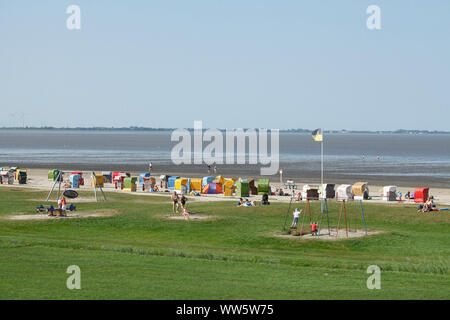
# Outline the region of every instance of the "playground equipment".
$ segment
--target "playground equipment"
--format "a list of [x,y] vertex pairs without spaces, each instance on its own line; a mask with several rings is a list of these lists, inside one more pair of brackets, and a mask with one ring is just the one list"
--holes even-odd
[[[344,215],[345,226],[346,230],[346,235],[348,239],[348,233],[351,228],[350,221],[350,217],[348,217],[348,225],[347,222],[347,215],[346,202],[347,201],[343,200],[342,201],[339,214],[338,223],[336,230],[336,238],[338,237],[342,215]],[[363,222],[365,233],[367,236],[367,231],[363,208],[362,204],[362,200],[359,200],[361,210],[361,214]]]
[[[319,219],[313,218],[313,215],[311,211],[310,201],[307,199],[304,206],[302,210],[301,217],[302,222],[301,225],[299,235],[303,236],[305,229],[305,220],[310,223],[319,221],[318,230],[317,236],[325,235],[332,236],[330,225],[330,219],[329,214],[328,203],[327,199],[321,199],[321,210]],[[348,237],[351,230],[351,224],[350,215],[347,214],[346,200],[342,200],[339,212],[337,224],[335,237],[338,238],[341,227],[342,218],[344,220],[346,235]],[[362,202],[360,199],[359,204],[365,235],[368,235]],[[292,196],[289,204],[288,209],[286,213],[284,223],[283,230],[286,230],[286,225],[287,221],[290,211],[293,197]],[[328,232],[327,234],[322,234],[322,230],[324,226],[325,222]],[[354,224],[355,231],[356,233],[356,225]]]
[[[61,184],[63,180],[63,175],[70,172],[67,172],[57,170],[57,175],[58,176],[54,177],[54,182],[50,191],[45,201],[48,202],[56,186],[57,184],[58,186],[57,196],[56,199],[59,199],[61,194]],[[99,200],[97,192],[97,189],[99,189],[103,197],[104,201],[106,201],[107,200],[102,188],[103,186],[97,178],[100,175],[98,175],[93,171],[88,171],[91,175],[93,182],[92,184],[94,191],[95,198],[98,203]]]

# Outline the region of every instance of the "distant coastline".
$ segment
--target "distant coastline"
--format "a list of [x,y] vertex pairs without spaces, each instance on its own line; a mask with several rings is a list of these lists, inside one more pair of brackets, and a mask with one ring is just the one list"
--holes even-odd
[[[121,132],[125,131],[144,132],[170,132],[179,128],[163,128],[141,127],[132,126],[128,127],[52,127],[48,126],[38,127],[32,127],[26,126],[24,127],[0,127],[0,130],[12,131],[17,130],[21,130],[58,131],[100,131]],[[428,130],[400,129],[394,130],[379,130],[375,131],[365,130],[350,130],[342,129],[340,130],[324,130],[324,133],[331,134],[450,134],[450,131]],[[311,133],[312,129],[306,129],[299,128],[295,129],[280,129],[280,133]],[[193,128],[184,128],[192,132]],[[218,129],[224,131],[227,129]],[[247,128],[242,128],[246,130]]]

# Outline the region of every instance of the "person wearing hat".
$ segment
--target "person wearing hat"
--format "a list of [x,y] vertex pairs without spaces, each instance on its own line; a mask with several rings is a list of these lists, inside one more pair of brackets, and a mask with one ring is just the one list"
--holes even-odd
[[294,212],[293,213],[293,221],[291,225],[291,228],[296,228],[297,226],[298,220],[300,215],[302,211],[301,209],[300,212],[298,208],[295,208]]

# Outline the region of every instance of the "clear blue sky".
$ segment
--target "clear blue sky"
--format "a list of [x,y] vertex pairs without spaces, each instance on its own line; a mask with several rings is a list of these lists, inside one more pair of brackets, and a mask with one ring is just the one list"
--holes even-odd
[[[102,0],[42,1],[18,1],[0,0],[0,126],[22,125],[41,126],[117,126],[192,127],[194,119],[203,120],[206,127],[233,128],[238,127],[354,129],[385,130],[402,128],[440,130],[450,130],[450,1],[377,0],[305,1],[246,0],[110,1]],[[74,3],[81,7],[81,31],[66,30],[66,7]],[[366,28],[366,7],[372,4],[381,6],[381,31],[371,31]]]

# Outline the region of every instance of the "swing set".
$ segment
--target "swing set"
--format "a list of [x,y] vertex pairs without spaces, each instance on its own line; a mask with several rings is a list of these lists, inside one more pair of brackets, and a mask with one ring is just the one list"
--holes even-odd
[[[56,177],[52,187],[45,201],[48,202],[57,184],[58,184],[57,196],[56,199],[59,199],[61,194],[61,184],[63,181],[63,174],[69,172],[59,171],[57,177]],[[89,171],[87,172],[91,174],[91,177],[93,181],[93,185],[96,202],[100,201],[99,200],[97,193],[97,188],[100,190],[104,200],[105,201],[107,200],[102,188],[100,184],[94,171]],[[71,189],[67,189],[65,191],[69,190]]]
[[[322,235],[334,236],[331,232],[329,217],[328,203],[326,199],[321,199],[321,207],[319,227],[317,237],[319,237]],[[352,227],[350,217],[350,215],[347,215],[347,210],[346,201],[342,199],[339,212],[337,225],[336,230],[335,237],[338,238],[341,225],[341,221],[343,216],[345,227],[346,235],[347,239],[349,236],[349,232],[352,232]],[[299,234],[303,236],[304,232],[304,228],[306,216],[308,215],[309,223],[311,224],[317,221],[312,219],[311,208],[309,199],[307,199],[304,207],[301,213],[301,217],[302,221]],[[359,200],[362,220],[364,228],[365,235],[368,235],[362,202],[362,200]],[[285,217],[284,223],[283,230],[286,231],[286,226],[287,220],[291,207],[292,201],[292,197]],[[329,233],[321,234],[324,221],[324,214],[326,218],[326,226]],[[354,223],[354,232],[357,232],[356,226]]]

